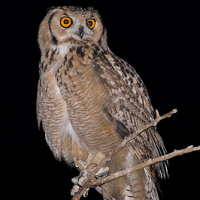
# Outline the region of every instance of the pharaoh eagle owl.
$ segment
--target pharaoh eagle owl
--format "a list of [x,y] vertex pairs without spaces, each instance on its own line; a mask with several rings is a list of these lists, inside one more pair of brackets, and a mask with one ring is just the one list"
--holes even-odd
[[[107,32],[103,22],[97,11],[92,8],[70,7],[57,7],[50,9],[40,26],[38,39],[41,52],[40,71],[40,76],[38,85],[37,104],[38,125],[42,124],[47,142],[56,159],[65,161],[70,164],[78,160],[86,164],[85,168],[92,166],[96,166],[114,149],[122,142],[123,138],[133,134],[143,126],[148,123],[152,122],[155,118],[155,113],[150,100],[146,87],[134,68],[125,61],[114,54],[107,45]],[[113,199],[120,200],[141,200],[145,199],[154,200],[159,200],[156,177],[165,177],[167,174],[166,163],[159,163],[114,180],[101,186],[101,192],[104,199],[109,200]],[[162,140],[155,128],[151,127],[138,136],[112,157],[106,165],[110,174],[138,164],[148,159],[157,157],[165,153],[165,148]]]

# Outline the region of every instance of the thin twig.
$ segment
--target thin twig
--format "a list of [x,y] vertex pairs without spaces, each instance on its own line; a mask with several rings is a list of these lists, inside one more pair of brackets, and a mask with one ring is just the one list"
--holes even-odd
[[162,156],[152,159],[150,159],[144,162],[133,167],[128,168],[124,170],[114,173],[107,177],[96,180],[93,180],[91,187],[92,186],[97,186],[102,185],[113,180],[122,176],[124,176],[130,173],[135,171],[146,167],[156,163],[159,162],[167,160],[172,158],[178,156],[195,151],[199,151],[200,150],[200,146],[194,147],[192,145],[180,150],[175,150],[172,152],[168,154],[166,154]]
[[124,144],[126,144],[130,141],[137,137],[140,134],[149,128],[157,125],[158,123],[159,122],[164,119],[167,118],[171,117],[171,115],[177,113],[177,109],[173,109],[173,110],[161,116],[160,115],[157,109],[156,112],[156,117],[154,121],[145,125],[138,131],[137,131],[133,134],[128,137],[126,137],[120,145],[121,146],[123,146],[119,148],[118,146],[117,150],[118,148],[120,149],[126,145]]

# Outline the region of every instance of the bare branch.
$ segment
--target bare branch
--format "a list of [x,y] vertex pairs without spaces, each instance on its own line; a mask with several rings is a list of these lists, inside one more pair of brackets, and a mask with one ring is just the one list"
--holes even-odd
[[147,124],[133,134],[128,137],[125,137],[122,143],[115,148],[117,149],[115,149],[107,155],[104,159],[93,172],[93,174],[91,174],[94,178],[94,176],[109,160],[110,162],[111,157],[121,149],[130,141],[137,137],[140,134],[149,128],[153,126],[155,126],[159,123],[158,122],[166,118],[168,118],[172,116],[173,113],[174,115],[177,111],[177,109],[173,109],[173,110],[161,116],[160,115],[157,109],[156,112],[156,117],[154,121],[148,124]]
[[156,126],[158,122],[166,118],[172,117],[171,116],[171,115],[176,113],[177,111],[177,109],[173,109],[173,110],[161,116],[160,115],[157,109],[156,112],[156,117],[154,121],[141,127],[141,129],[137,131],[133,134],[128,137],[124,138],[124,139],[120,145],[119,145],[103,159],[101,163],[91,172],[88,174],[88,178],[81,189],[80,192],[73,196],[72,200],[79,200],[83,195],[87,189],[94,185],[92,182],[94,182],[95,179],[94,178],[96,173],[103,167],[104,167],[107,162],[110,161],[111,157],[121,149],[130,141],[137,137],[140,134],[149,128],[153,126]]
[[112,156],[125,146],[127,143],[135,138],[140,134],[149,128],[153,126],[156,126],[157,125],[159,121],[163,120],[163,119],[171,117],[171,115],[176,113],[177,111],[177,109],[173,109],[173,110],[161,116],[160,115],[157,109],[156,112],[156,117],[154,121],[148,124],[144,125],[141,129],[137,131],[133,134],[128,137],[125,137],[123,141],[120,145],[118,145],[116,149],[115,149],[107,155],[97,168],[94,171],[94,175],[110,160]]
[[152,159],[150,159],[142,163],[130,168],[114,173],[109,176],[108,177],[96,180],[94,180],[91,186],[95,186],[102,185],[115,179],[128,174],[135,171],[146,167],[156,163],[159,162],[167,160],[172,158],[178,156],[195,151],[200,151],[200,146],[194,147],[191,145],[184,149],[178,150],[174,150],[172,153],[166,154],[162,156]]

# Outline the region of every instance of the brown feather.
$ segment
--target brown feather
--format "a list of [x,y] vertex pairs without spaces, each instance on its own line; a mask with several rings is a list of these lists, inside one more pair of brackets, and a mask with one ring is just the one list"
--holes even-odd
[[[146,87],[137,73],[129,64],[111,52],[107,44],[107,33],[100,16],[97,11],[91,8],[67,7],[59,7],[50,9],[40,26],[38,39],[41,51],[40,74],[40,79],[38,83],[37,108],[38,125],[42,124],[48,145],[57,159],[63,159],[68,163],[72,163],[77,160],[80,160],[88,165],[97,164],[110,152],[118,145],[122,142],[123,138],[132,134],[146,124],[154,120],[154,111]],[[156,173],[163,177],[167,175],[166,163],[159,163],[152,166],[124,176],[102,186],[102,192],[104,199],[131,200],[129,199],[139,200],[144,199],[159,200],[156,187]],[[155,128],[150,128],[141,134],[116,154],[112,158],[107,164],[111,173],[136,165],[150,158],[154,158],[166,152],[161,138]],[[67,29],[60,26],[60,18],[66,15],[77,21]],[[94,30],[88,30],[85,21],[89,17],[95,18],[96,24]],[[78,36],[80,26],[76,25],[79,23],[84,29],[86,34],[90,34],[90,37],[84,38]],[[89,157],[93,159],[88,162]]]

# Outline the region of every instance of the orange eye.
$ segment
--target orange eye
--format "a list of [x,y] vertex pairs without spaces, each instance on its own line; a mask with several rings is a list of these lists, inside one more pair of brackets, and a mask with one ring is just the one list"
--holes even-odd
[[65,28],[66,28],[70,27],[72,23],[72,19],[69,17],[62,17],[60,20],[60,25]]
[[88,28],[93,29],[94,28],[96,23],[94,19],[89,19],[88,18],[87,23]]

